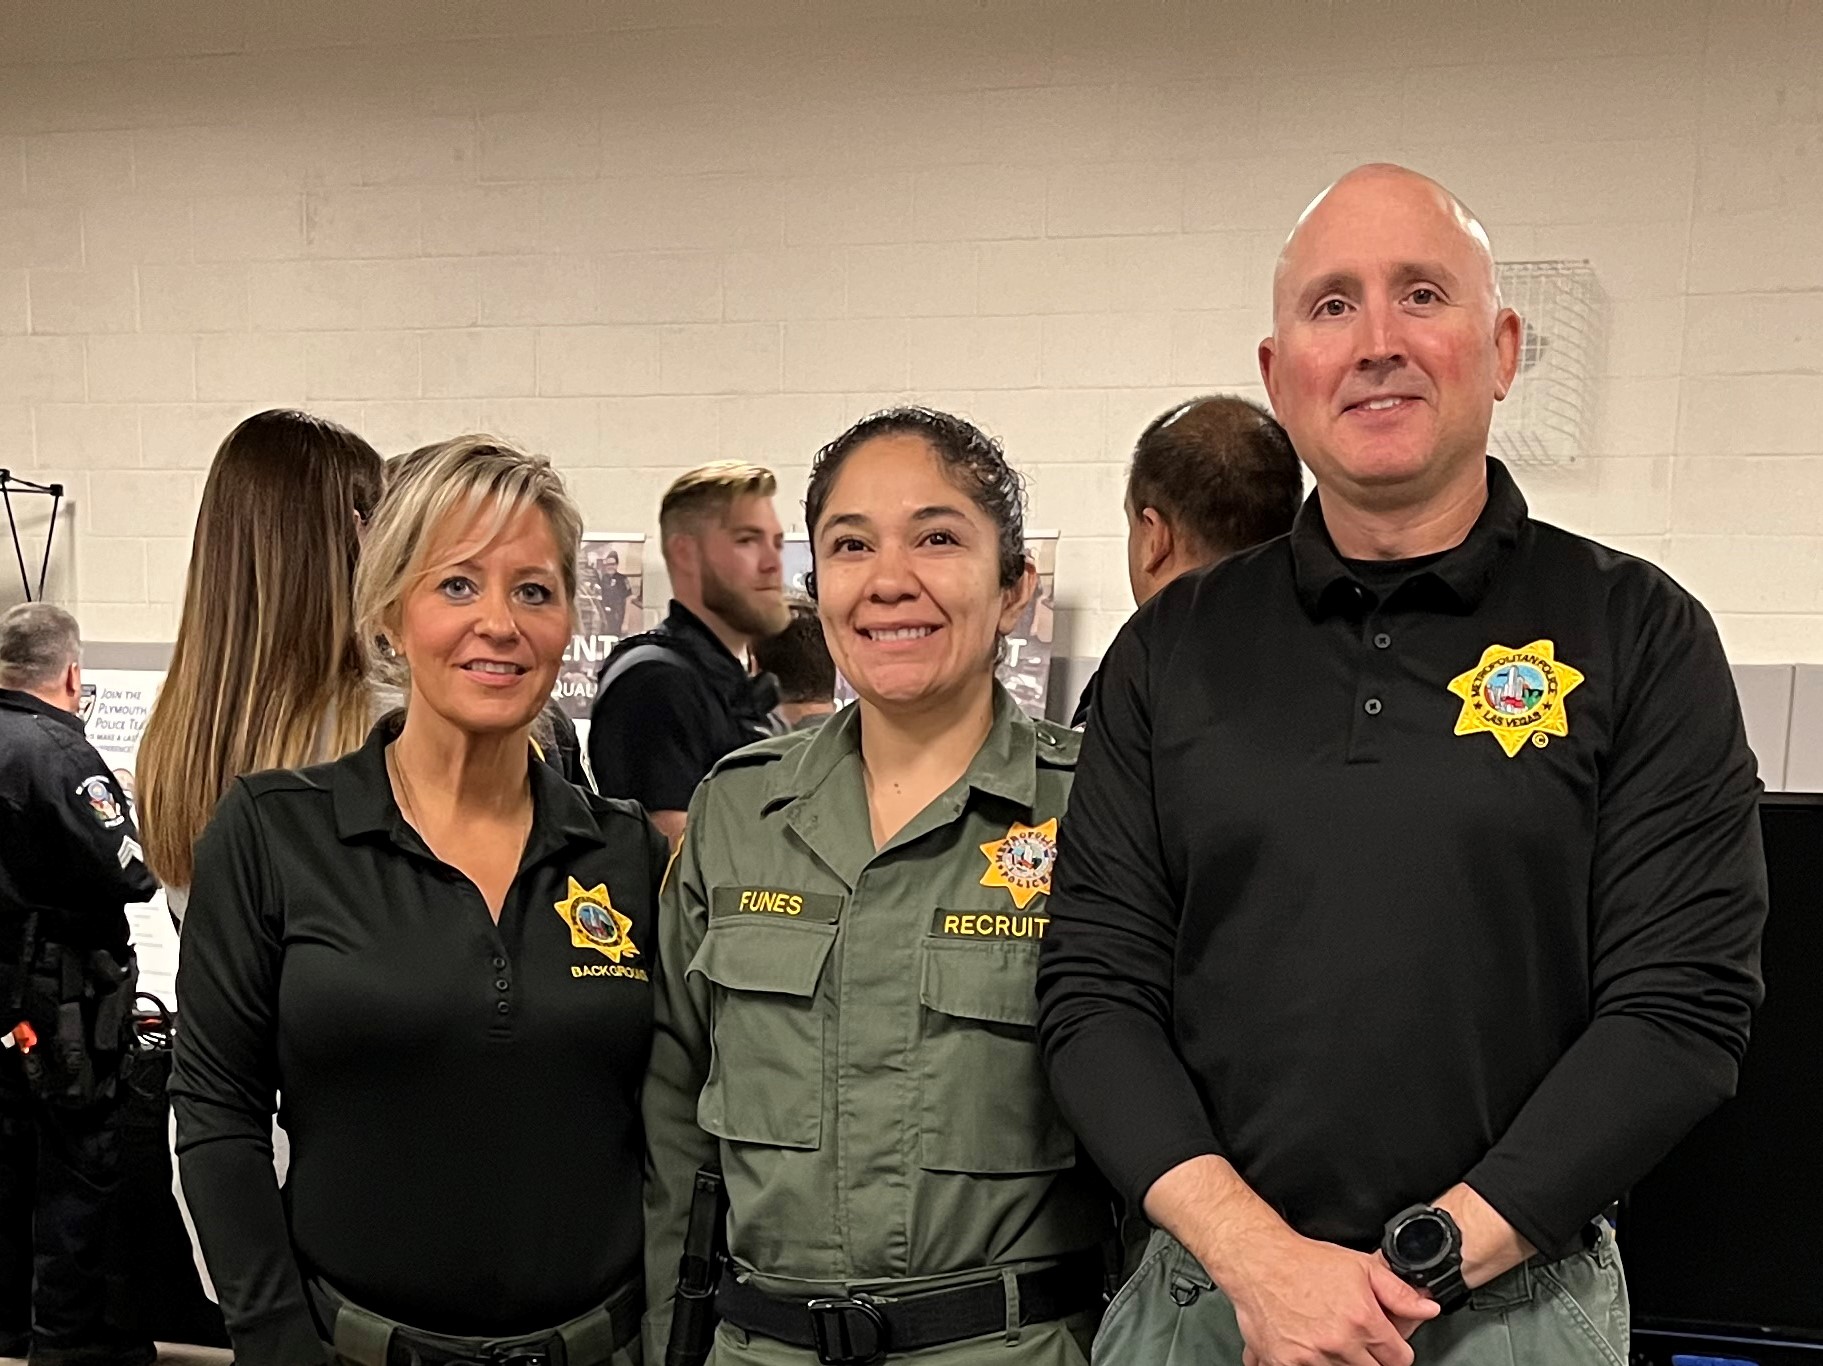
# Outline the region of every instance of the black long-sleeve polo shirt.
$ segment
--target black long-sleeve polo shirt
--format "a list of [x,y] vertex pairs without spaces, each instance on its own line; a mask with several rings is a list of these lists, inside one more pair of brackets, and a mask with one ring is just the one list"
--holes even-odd
[[[200,840],[178,971],[180,1022],[172,1083],[183,1184],[241,1361],[253,1366],[321,1365],[324,1347],[305,1300],[302,1277],[316,1274],[361,1307],[436,1333],[495,1336],[549,1328],[587,1311],[640,1271],[643,1140],[638,1101],[650,1045],[657,895],[667,850],[638,807],[581,792],[546,764],[528,760],[534,806],[532,833],[496,925],[475,885],[435,857],[397,810],[384,765],[397,722],[381,722],[363,748],[329,765],[238,780]],[[282,1198],[272,1175],[270,1131],[276,1092],[292,1155]]]
[[1136,1205],[1159,1175],[1195,1155],[1220,1154],[1304,1235],[1366,1248],[1398,1209],[1466,1180],[1537,1247],[1558,1251],[1732,1089],[1761,987],[1758,952],[1767,899],[1755,809],[1759,785],[1730,674],[1710,618],[1696,601],[1651,565],[1533,520],[1505,468],[1489,459],[1487,504],[1462,545],[1377,588],[1336,556],[1314,494],[1290,535],[1169,586],[1122,631],[1106,659],[1063,832],[1039,980],[1042,1037],[1055,1094],[1090,1151]]

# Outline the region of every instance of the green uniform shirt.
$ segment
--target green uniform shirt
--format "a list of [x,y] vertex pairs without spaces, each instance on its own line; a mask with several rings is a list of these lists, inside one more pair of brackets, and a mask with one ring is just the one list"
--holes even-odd
[[1045,925],[1057,819],[1064,811],[1079,747],[1076,733],[1027,718],[998,686],[992,730],[965,775],[876,851],[859,752],[859,708],[850,708],[817,730],[768,739],[725,758],[698,789],[662,902],[654,1045],[643,1101],[650,1165],[647,1187],[648,1359],[661,1360],[695,1169],[719,1156],[730,1195],[730,1251],[766,1288],[785,1293],[921,1279],[1050,1259],[1096,1246],[1111,1230],[1108,1190],[1079,1153],[1047,1089],[1035,1036],[1035,964]]

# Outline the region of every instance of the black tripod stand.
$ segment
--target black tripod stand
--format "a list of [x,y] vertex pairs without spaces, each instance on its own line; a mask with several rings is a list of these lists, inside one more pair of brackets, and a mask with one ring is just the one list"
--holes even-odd
[[[59,483],[44,485],[18,478],[9,470],[0,467],[0,500],[4,501],[7,519],[26,601],[42,597],[53,542],[57,516],[64,493],[64,486]],[[44,551],[34,593],[23,551],[16,512],[11,500],[14,492],[49,496],[52,500],[51,513],[45,536]]]

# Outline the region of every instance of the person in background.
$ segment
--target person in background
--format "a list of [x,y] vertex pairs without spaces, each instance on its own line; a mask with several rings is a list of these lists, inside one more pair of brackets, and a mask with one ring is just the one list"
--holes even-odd
[[69,613],[49,604],[29,602],[0,615],[0,928],[0,1173],[0,1356],[29,1356],[33,1366],[138,1366],[155,1358],[151,1341],[125,1341],[107,1325],[107,1275],[121,1171],[121,1115],[126,1096],[122,1067],[136,974],[124,907],[155,894],[126,796],[83,730],[78,710],[82,689],[79,626]]
[[[1136,606],[1142,606],[1177,577],[1289,532],[1303,497],[1302,466],[1284,430],[1264,408],[1236,396],[1203,396],[1183,403],[1154,418],[1137,441],[1129,472],[1125,500],[1128,579]],[[1071,724],[1083,726],[1093,703],[1100,671],[1084,687]]]
[[753,655],[758,669],[776,679],[780,698],[776,713],[784,731],[814,728],[836,711],[837,672],[824,638],[823,628],[814,603],[795,600],[789,604],[792,617],[783,631],[755,642]]
[[732,461],[712,463],[684,474],[665,492],[660,509],[661,544],[673,594],[668,616],[655,630],[620,640],[604,663],[592,707],[588,751],[594,780],[602,794],[638,800],[675,846],[691,794],[715,761],[738,747],[771,733],[769,715],[778,697],[770,678],[749,673],[753,642],[781,631],[790,619],[783,595],[782,560],[783,533],[774,507],[775,475],[763,467]]
[[[649,1050],[658,891],[668,849],[637,807],[581,791],[531,754],[528,740],[574,630],[580,516],[548,461],[485,437],[461,437],[436,450],[381,503],[357,573],[358,638],[374,643],[374,669],[406,690],[405,711],[382,718],[363,746],[334,763],[237,779],[200,842],[179,971],[182,1017],[171,1084],[183,1177],[241,1366],[321,1366],[327,1351],[349,1366],[397,1366],[398,1361],[551,1361],[573,1366],[634,1366],[640,1312],[642,1133],[637,1100]],[[270,1128],[280,1096],[293,1159],[282,1195],[271,1166]]]
[[191,879],[194,844],[230,783],[240,774],[329,760],[358,747],[372,722],[374,706],[353,625],[352,588],[362,532],[382,493],[382,458],[363,440],[335,422],[290,410],[271,410],[247,418],[226,437],[212,461],[197,518],[172,663],[142,735],[136,768],[147,861],[164,886],[172,914],[182,920]]
[[1533,519],[1511,473],[1487,452],[1493,408],[1514,383],[1522,323],[1502,302],[1488,235],[1461,202],[1434,181],[1394,165],[1353,170],[1313,201],[1285,244],[1273,279],[1273,331],[1258,350],[1268,395],[1317,485],[1290,534],[1170,585],[1137,613],[1109,651],[1067,817],[1038,981],[1040,1034],[1062,1111],[1127,1200],[1157,1225],[1148,1257],[1107,1313],[1096,1359],[1139,1366],[1617,1365],[1629,1356],[1627,1291],[1606,1210],[1733,1089],[1762,986],[1759,948],[1768,904],[1755,764],[1716,627],[1702,605],[1655,566]]
[[[1079,736],[1026,716],[994,675],[1000,649],[1036,585],[1024,544],[1022,482],[996,442],[960,418],[923,408],[898,408],[864,419],[818,453],[808,486],[815,597],[830,651],[859,700],[816,728],[766,740],[725,757],[697,791],[665,896],[652,1066],[642,1100],[648,1129],[648,1362],[662,1360],[697,1168],[717,1159],[727,1182],[730,1271],[719,1292],[718,1366],[805,1366],[819,1360],[1081,1366],[1099,1310],[1113,1213],[1105,1183],[1084,1162],[1047,1089],[1033,1031],[1035,962],[1047,919],[1056,827],[1070,789]],[[822,1356],[820,1340],[849,1350]]]

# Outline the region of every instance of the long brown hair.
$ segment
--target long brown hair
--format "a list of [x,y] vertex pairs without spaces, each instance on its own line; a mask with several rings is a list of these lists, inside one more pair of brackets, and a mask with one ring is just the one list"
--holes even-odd
[[142,736],[136,771],[147,862],[165,884],[187,888],[192,878],[194,845],[230,782],[240,774],[334,758],[359,746],[367,730],[370,707],[354,625],[352,584],[359,551],[357,520],[369,518],[381,492],[382,460],[366,442],[335,422],[291,410],[272,410],[247,418],[224,440],[211,465],[197,520],[181,618],[169,673]]

